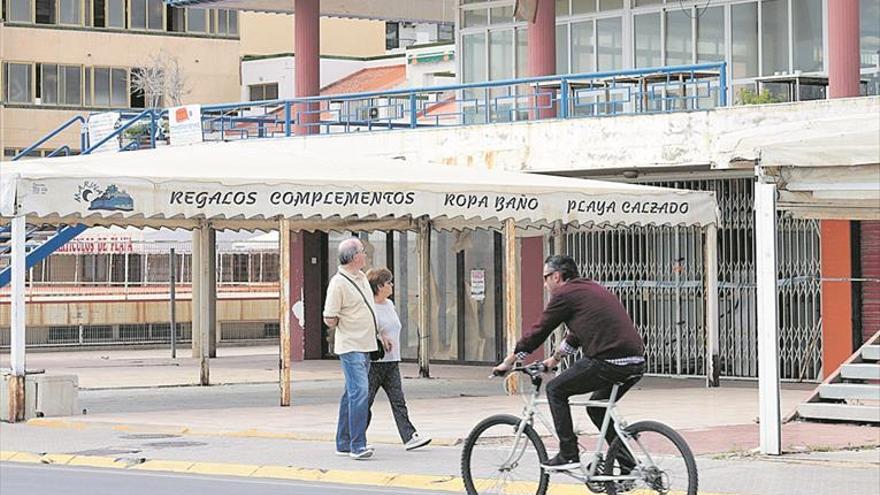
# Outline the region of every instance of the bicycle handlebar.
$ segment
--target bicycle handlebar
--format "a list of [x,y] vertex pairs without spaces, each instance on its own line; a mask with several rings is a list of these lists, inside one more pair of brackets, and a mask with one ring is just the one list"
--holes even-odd
[[[554,371],[558,368],[549,368],[542,362],[538,361],[527,365],[517,364],[508,372],[521,372],[533,377],[549,371]],[[499,377],[505,376],[507,372],[494,371],[492,376]]]

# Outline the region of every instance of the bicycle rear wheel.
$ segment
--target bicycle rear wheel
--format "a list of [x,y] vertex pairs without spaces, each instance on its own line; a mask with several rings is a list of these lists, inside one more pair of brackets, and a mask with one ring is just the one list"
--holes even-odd
[[[634,482],[606,482],[606,494],[615,495],[637,489],[639,493],[678,494],[697,495],[698,481],[696,462],[690,449],[683,437],[670,427],[654,421],[642,421],[629,426],[625,429],[631,437],[628,444],[630,448],[642,465],[642,477]],[[622,438],[618,438],[612,443],[607,452],[604,475],[619,475],[630,472],[627,466],[621,466],[621,459],[627,458]]]
[[496,415],[485,419],[475,426],[465,442],[462,454],[461,469],[465,488],[468,495],[507,494],[525,494],[545,495],[550,478],[541,466],[547,459],[546,449],[540,437],[534,429],[527,425],[517,443],[515,434],[521,419],[510,415]]

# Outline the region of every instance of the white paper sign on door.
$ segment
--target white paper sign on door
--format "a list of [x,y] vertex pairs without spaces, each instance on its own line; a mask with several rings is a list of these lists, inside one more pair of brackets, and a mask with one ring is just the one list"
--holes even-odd
[[472,269],[470,272],[470,297],[475,300],[480,301],[485,300],[485,270],[481,269]]

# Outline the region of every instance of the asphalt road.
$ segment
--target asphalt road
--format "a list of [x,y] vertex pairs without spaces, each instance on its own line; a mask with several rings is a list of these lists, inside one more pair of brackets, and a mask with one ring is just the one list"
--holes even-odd
[[298,482],[250,478],[233,478],[218,476],[184,475],[179,474],[95,469],[58,466],[0,463],[0,492],[4,495],[144,495],[204,494],[219,495],[245,494],[250,495],[325,495],[329,494],[350,495],[438,495],[447,492],[419,491],[379,487]]

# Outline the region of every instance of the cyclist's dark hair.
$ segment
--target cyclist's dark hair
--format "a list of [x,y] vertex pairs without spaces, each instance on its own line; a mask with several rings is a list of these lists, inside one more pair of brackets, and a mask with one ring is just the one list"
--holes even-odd
[[560,273],[563,281],[566,281],[579,276],[577,265],[572,257],[565,255],[553,255],[546,258],[545,263],[552,271]]

